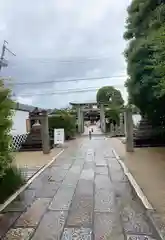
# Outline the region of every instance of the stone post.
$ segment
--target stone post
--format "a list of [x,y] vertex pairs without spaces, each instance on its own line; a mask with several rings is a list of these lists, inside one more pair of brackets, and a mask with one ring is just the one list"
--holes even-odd
[[101,129],[104,134],[106,131],[105,115],[104,106],[102,103],[100,106],[100,119]]
[[125,114],[125,122],[126,138],[126,151],[129,152],[133,152],[134,150],[133,135],[133,126],[132,113],[130,109],[126,109]]
[[79,104],[77,111],[78,109],[78,133],[82,133],[82,119],[83,115],[81,114],[83,114],[81,110],[81,106]]
[[41,129],[42,139],[42,145],[43,153],[45,154],[49,154],[50,152],[50,143],[49,132],[48,119],[48,115],[47,111],[42,111],[41,121],[41,125],[42,129],[41,127],[42,131]]
[[120,113],[120,133],[123,137],[125,135],[125,131],[124,122],[123,123],[124,118],[123,113]]
[[112,136],[113,130],[113,125],[114,124],[110,123],[110,132]]
[[110,126],[111,132],[111,136],[114,137],[115,135],[115,127],[113,123],[112,122]]
[[81,133],[84,133],[84,113],[81,109]]

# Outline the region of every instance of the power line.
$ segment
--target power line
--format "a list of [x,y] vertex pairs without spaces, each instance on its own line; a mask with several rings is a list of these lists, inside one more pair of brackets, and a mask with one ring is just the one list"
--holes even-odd
[[[10,85],[30,85],[41,84],[56,83],[68,82],[83,81],[99,80],[106,79],[119,78],[128,77],[125,75],[120,75],[118,76],[111,76],[99,77],[83,78],[68,79],[64,80],[66,79],[56,80],[45,81],[37,82],[14,82],[16,83],[12,82],[6,84]],[[8,81],[6,78],[5,82]]]
[[[88,88],[80,89],[82,88],[72,89],[64,90],[60,91],[50,92],[34,93],[16,94],[18,95],[14,94],[14,96],[31,96],[46,95],[59,95],[68,93],[72,93],[85,92],[95,91],[99,89],[101,87],[94,88],[90,87],[92,88],[89,87]],[[113,87],[119,88],[124,87],[123,85],[116,85]]]
[[109,59],[107,60],[113,59],[109,56],[102,56],[104,57],[99,56],[97,57],[89,57],[69,58],[64,59],[56,58],[41,58],[43,59],[37,58],[29,58],[19,59],[22,61],[38,61],[40,63],[52,63],[50,62],[56,63],[54,62],[61,63],[82,63],[88,61],[100,61],[105,60]]

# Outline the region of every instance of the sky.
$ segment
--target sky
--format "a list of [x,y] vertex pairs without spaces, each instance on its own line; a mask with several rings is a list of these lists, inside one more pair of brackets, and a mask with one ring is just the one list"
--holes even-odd
[[[15,100],[25,104],[28,104],[45,108],[60,108],[67,107],[70,102],[80,102],[95,101],[97,89],[103,86],[114,86],[121,91],[125,102],[128,96],[123,85],[127,77],[126,72],[126,65],[123,53],[127,43],[123,40],[123,34],[125,30],[125,23],[127,15],[127,8],[129,4],[129,0],[121,0],[120,2],[112,0],[27,0],[0,0],[0,47],[2,46],[4,39],[8,41],[8,48],[13,51],[16,55],[15,57],[7,52],[5,56],[8,61],[8,67],[2,69],[1,74],[5,79],[9,78],[13,94]],[[76,79],[86,79],[79,81],[69,81]],[[19,83],[34,83],[32,84],[21,84]]]

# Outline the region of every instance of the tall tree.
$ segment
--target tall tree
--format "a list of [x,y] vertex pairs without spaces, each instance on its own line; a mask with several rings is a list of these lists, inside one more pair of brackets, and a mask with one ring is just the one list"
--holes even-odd
[[127,70],[129,78],[126,83],[129,95],[129,101],[140,109],[143,114],[146,114],[155,125],[165,124],[165,109],[162,108],[165,102],[165,91],[160,90],[164,86],[165,88],[165,73],[164,69],[165,61],[165,39],[164,35],[165,27],[165,1],[155,0],[134,0],[128,9],[127,29],[124,35],[125,39],[129,40],[129,45],[125,52],[125,56],[128,64]]
[[96,100],[97,98],[97,103],[104,103],[108,104],[112,106],[122,106],[124,103],[124,101],[121,94],[119,90],[116,89],[112,86],[107,86],[100,88],[97,93]]

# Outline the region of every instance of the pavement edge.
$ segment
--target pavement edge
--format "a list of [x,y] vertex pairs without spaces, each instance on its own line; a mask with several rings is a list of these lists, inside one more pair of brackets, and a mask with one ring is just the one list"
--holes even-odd
[[0,206],[0,212],[1,212],[14,200],[24,191],[25,191],[25,190],[37,177],[51,165],[64,151],[64,149],[62,149],[58,154],[53,157],[51,161],[42,167],[41,167],[39,171],[38,171],[28,180],[26,184],[25,184],[20,188],[12,195],[2,204]]
[[147,198],[138,184],[133,176],[130,172],[129,170],[116,152],[115,149],[112,149],[113,153],[115,156],[115,157],[121,166],[124,172],[127,177],[129,182],[133,189],[135,193],[138,197],[144,207],[146,211],[147,216],[150,222],[154,228],[160,240],[165,240],[165,227],[161,220],[159,215],[157,214],[155,210],[152,206]]

